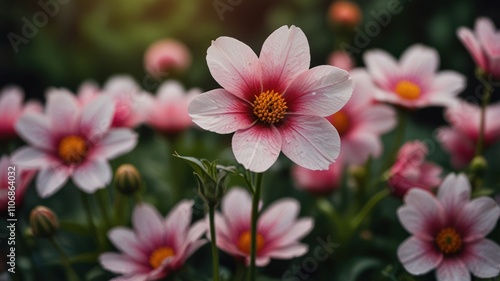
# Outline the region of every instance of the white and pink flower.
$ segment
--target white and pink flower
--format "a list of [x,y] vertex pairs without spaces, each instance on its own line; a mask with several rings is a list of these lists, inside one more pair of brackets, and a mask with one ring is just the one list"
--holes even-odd
[[482,17],[477,19],[475,25],[474,32],[465,27],[462,27],[457,30],[457,35],[470,53],[478,66],[482,68],[486,73],[491,74],[494,78],[499,79],[500,77],[500,32],[497,31],[493,23],[490,19]]
[[392,130],[396,125],[396,115],[394,109],[386,105],[378,104],[374,104],[374,86],[370,79],[369,75],[364,70],[356,69],[350,72],[354,85],[352,97],[342,109],[327,118],[337,130],[340,136],[342,144],[342,150],[340,156],[346,165],[361,165],[365,163],[370,156],[377,157],[381,155],[383,147],[381,140],[382,135]]
[[395,162],[389,171],[389,175],[388,183],[391,189],[393,195],[402,198],[411,189],[418,188],[430,191],[432,188],[436,187],[441,183],[441,179],[440,175],[442,171],[441,167],[433,163],[425,161],[428,151],[427,145],[420,141],[412,141],[404,144],[399,151]]
[[25,194],[30,183],[36,171],[31,169],[24,169],[13,164],[8,156],[5,155],[0,158],[0,214],[4,214],[8,212],[9,201],[15,202],[15,205],[10,205],[16,209],[16,210],[21,208],[23,203]]
[[145,117],[145,122],[151,126],[157,131],[167,135],[174,135],[179,133],[192,126],[193,124],[192,120],[188,112],[188,106],[192,99],[200,94],[202,90],[196,89],[192,89],[186,92],[186,91],[177,81],[166,81],[159,87],[156,98],[151,95],[146,95],[143,108]]
[[30,101],[23,105],[24,93],[20,88],[16,87],[5,87],[0,93],[0,140],[9,140],[18,136],[15,130],[15,124],[22,114],[32,112],[39,112],[42,110],[42,106],[38,102]]
[[110,98],[105,96],[99,97],[81,108],[78,104],[76,97],[66,90],[62,89],[52,89],[48,91],[45,113],[32,113],[23,115],[16,124],[17,133],[30,145],[19,149],[12,154],[12,162],[23,167],[40,169],[36,183],[37,191],[41,197],[49,197],[61,188],[67,181],[71,177],[76,186],[86,192],[91,193],[100,188],[104,188],[111,180],[111,169],[107,161],[133,149],[137,142],[137,135],[129,129],[110,129],[114,111],[113,104]]
[[373,81],[377,87],[375,92],[375,96],[377,100],[398,105],[412,109],[430,106],[448,106],[455,103],[456,95],[464,89],[466,81],[465,76],[453,71],[447,71],[437,72],[439,64],[439,56],[435,49],[419,45],[414,45],[408,49],[403,53],[399,62],[386,52],[381,50],[374,50],[366,52],[364,56],[365,63]]
[[205,93],[195,98],[189,106],[189,112],[195,123],[204,129],[222,134],[235,133],[232,139],[232,149],[237,161],[252,172],[263,172],[270,168],[277,159],[281,151],[296,164],[313,170],[326,169],[334,162],[340,152],[340,139],[336,129],[324,118],[338,111],[348,100],[352,93],[352,83],[347,72],[332,66],[320,66],[309,69],[310,61],[310,53],[307,39],[300,28],[283,26],[271,34],[264,43],[259,57],[244,43],[229,37],[221,37],[213,41],[207,52],[207,63],[213,78],[225,89],[216,89]]
[[407,271],[414,275],[422,275],[436,268],[436,276],[438,281],[471,281],[470,273],[480,278],[490,278],[500,275],[500,247],[494,242],[486,238],[487,234],[493,230],[500,216],[500,208],[492,198],[482,197],[470,200],[471,186],[466,176],[462,174],[458,175],[449,174],[439,188],[437,198],[430,192],[420,189],[411,189],[405,197],[405,205],[398,209],[398,217],[405,229],[413,235],[403,242],[398,249],[398,257]]
[[[464,167],[473,159],[477,142],[479,137],[480,129],[480,119],[481,107],[465,102],[460,102],[454,106],[447,108],[445,112],[445,117],[452,127],[443,127],[438,130],[437,137],[444,149],[451,154],[451,161],[453,166],[458,169]],[[500,139],[500,112],[500,103],[490,105],[486,108],[485,119],[484,142],[484,147],[489,147]]]
[[291,171],[292,177],[298,189],[304,190],[314,195],[324,196],[329,194],[339,188],[341,183],[344,167],[340,157],[335,163],[331,164],[328,170],[324,170],[316,171],[312,170],[296,165],[293,166]]
[[188,69],[191,64],[191,54],[188,48],[180,41],[173,39],[163,39],[155,42],[148,47],[144,56],[144,64],[146,71],[155,77],[160,77],[168,75],[169,72],[176,71],[182,72]]
[[184,200],[176,205],[165,219],[155,208],[147,204],[140,204],[135,207],[132,217],[133,230],[125,227],[116,227],[108,232],[108,238],[121,253],[106,252],[100,255],[99,261],[103,268],[121,276],[110,280],[115,281],[138,281],[159,280],[180,269],[188,258],[197,250],[206,243],[206,239],[200,239],[207,229],[204,221],[198,221],[191,226],[193,200]]
[[[259,217],[257,228],[257,244],[256,265],[262,267],[269,263],[271,258],[282,259],[289,259],[304,255],[308,250],[308,245],[297,242],[312,230],[314,222],[312,218],[297,218],[300,210],[300,205],[298,201],[290,198],[284,198],[270,205]],[[241,188],[232,188],[224,197],[222,203],[222,213],[216,212],[215,218],[217,245],[220,249],[236,257],[244,260],[248,265],[250,261],[251,235],[251,204],[252,200],[248,192]]]
[[328,64],[333,66],[338,67],[347,71],[349,71],[354,68],[356,64],[353,57],[348,53],[344,51],[334,51],[329,55],[328,60]]

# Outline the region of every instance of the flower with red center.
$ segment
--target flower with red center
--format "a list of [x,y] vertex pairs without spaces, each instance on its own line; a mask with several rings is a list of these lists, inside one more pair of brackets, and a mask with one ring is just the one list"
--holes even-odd
[[281,150],[289,158],[297,164],[310,169],[326,169],[337,158],[340,148],[340,141],[337,131],[324,117],[331,115],[340,109],[350,98],[352,91],[352,83],[347,72],[332,66],[319,66],[309,70],[310,58],[308,43],[304,33],[299,28],[283,26],[271,34],[264,43],[259,58],[248,46],[233,38],[221,37],[214,41],[207,52],[207,63],[213,77],[225,89],[216,89],[202,94],[194,99],[189,106],[189,112],[194,122],[202,128],[222,134],[235,133],[232,140],[232,147],[236,160],[250,170],[256,172],[266,171],[277,159]]
[[403,242],[398,248],[398,257],[407,271],[414,275],[422,275],[436,268],[437,281],[467,281],[471,280],[469,272],[480,278],[491,278],[497,276],[500,272],[500,247],[494,242],[484,237],[493,230],[500,216],[500,208],[493,199],[486,197],[481,197],[470,200],[471,186],[466,176],[462,174],[458,175],[449,174],[440,186],[436,197],[430,192],[420,189],[411,189],[404,199],[405,205],[399,208],[397,213],[400,221],[406,230],[413,235]]
[[9,140],[14,138],[18,135],[15,130],[15,123],[17,122],[21,115],[31,112],[39,112],[42,110],[42,106],[38,102],[30,101],[23,105],[23,101],[24,95],[21,89],[17,87],[8,87],[3,89],[0,93],[0,141],[5,140]]
[[[447,108],[445,112],[445,117],[450,124],[451,122],[451,127],[443,127],[438,130],[437,138],[445,150],[451,154],[451,161],[454,167],[458,169],[462,168],[468,164],[473,158],[475,154],[475,149],[479,136],[481,107],[465,102],[460,102],[454,106]],[[485,119],[484,142],[484,146],[487,147],[500,140],[500,124],[498,121],[500,118],[500,103],[490,105],[486,108]]]
[[108,238],[121,253],[114,253],[108,252],[100,255],[99,261],[104,269],[122,275],[110,280],[115,281],[139,281],[158,280],[181,268],[187,258],[208,241],[199,238],[206,232],[205,221],[199,221],[191,225],[193,200],[183,200],[174,207],[166,218],[162,218],[159,212],[148,204],[140,204],[135,207],[132,217],[133,230],[123,227],[116,227],[108,232]]
[[384,51],[380,50],[374,50],[366,52],[364,56],[364,60],[372,79],[376,85],[375,98],[380,101],[396,104],[410,109],[419,108],[430,106],[448,106],[454,104],[458,93],[464,89],[466,80],[464,76],[454,71],[444,71],[437,73],[439,62],[439,57],[436,50],[420,45],[414,45],[405,51],[402,55],[399,63],[390,55]]
[[354,69],[350,73],[354,83],[354,87],[352,97],[341,110],[327,118],[337,130],[340,136],[342,144],[342,149],[340,157],[345,165],[362,165],[368,160],[369,156],[376,157],[381,155],[383,147],[381,140],[381,135],[390,131],[396,126],[396,115],[394,109],[386,105],[378,104],[374,104],[374,87],[366,71],[359,69]]
[[[8,210],[9,201],[15,202],[15,208],[20,209],[23,203],[25,194],[30,183],[32,179],[36,172],[35,170],[27,169],[14,165],[9,157],[4,155],[0,159],[0,214],[6,214]],[[8,167],[14,167],[13,169]],[[13,198],[15,200],[9,200]]]
[[328,170],[324,170],[318,171],[310,170],[297,165],[294,165],[291,171],[292,177],[298,189],[304,190],[314,195],[324,196],[329,194],[339,188],[341,183],[343,170],[343,164],[340,157],[335,163],[331,164]]
[[53,89],[48,92],[45,114],[24,114],[16,124],[17,133],[31,146],[21,148],[14,152],[12,160],[15,164],[25,167],[40,169],[37,177],[36,186],[40,197],[49,197],[61,188],[66,182],[70,176],[77,187],[86,192],[91,193],[100,188],[104,188],[111,181],[111,169],[107,160],[114,158],[133,149],[137,142],[137,135],[129,129],[110,129],[113,113],[113,104],[110,98],[105,96],[99,97],[81,108],[78,104],[75,96],[63,89]]
[[487,73],[492,75],[495,79],[500,79],[500,32],[496,31],[494,24],[489,18],[479,18],[476,20],[474,32],[465,27],[460,27],[457,31],[457,35],[472,56],[478,66]]
[[156,97],[146,94],[143,108],[145,117],[145,122],[161,133],[168,135],[175,135],[183,131],[193,125],[191,118],[188,112],[188,106],[192,99],[202,92],[198,89],[192,89],[186,92],[182,86],[178,82],[172,81],[166,81],[160,86]]
[[182,42],[172,39],[162,39],[151,44],[146,51],[144,58],[144,65],[147,72],[156,77],[166,76],[169,72],[174,71],[182,72],[188,69],[191,64],[191,55],[189,50]]
[[389,171],[389,176],[388,183],[391,189],[393,195],[402,198],[411,188],[418,188],[428,190],[438,186],[441,182],[440,175],[442,171],[441,167],[433,163],[424,161],[428,151],[427,147],[423,142],[417,141],[412,141],[404,144],[399,151],[395,162]]
[[[300,208],[300,203],[293,199],[285,198],[276,202],[271,205],[260,215],[257,226],[257,247],[256,262],[257,266],[264,266],[268,264],[271,258],[282,259],[289,259],[303,255],[308,251],[308,246],[297,241],[305,236],[312,230],[314,222],[311,218],[305,218],[297,219]],[[217,242],[217,246],[222,250],[239,258],[243,258],[248,265],[250,261],[251,237],[251,197],[243,188],[232,188],[224,197],[222,203],[222,214],[216,211],[215,220]]]

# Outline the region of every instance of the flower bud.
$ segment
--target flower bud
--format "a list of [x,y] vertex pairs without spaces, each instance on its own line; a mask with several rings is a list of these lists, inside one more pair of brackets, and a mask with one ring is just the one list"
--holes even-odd
[[486,159],[482,156],[478,155],[480,156],[475,156],[471,162],[470,167],[471,167],[471,171],[476,175],[482,175],[484,171],[485,171],[487,167],[487,163]]
[[357,25],[361,22],[362,17],[362,13],[359,6],[355,3],[350,1],[334,1],[329,8],[329,17],[331,22],[335,25],[345,27],[353,27]]
[[134,166],[129,164],[122,164],[117,170],[115,174],[115,185],[118,191],[125,195],[130,195],[134,194],[138,190],[139,190],[142,185],[142,179],[140,174]]
[[144,57],[144,64],[147,72],[148,72],[155,77],[165,77],[172,72],[179,72],[181,73],[187,70],[191,64],[191,54],[188,48],[181,42],[174,39],[163,39],[153,43],[147,50]]
[[50,237],[54,235],[59,228],[59,218],[55,215],[53,211],[46,207],[42,206],[37,206],[31,211],[30,218],[30,225],[32,233],[35,237]]

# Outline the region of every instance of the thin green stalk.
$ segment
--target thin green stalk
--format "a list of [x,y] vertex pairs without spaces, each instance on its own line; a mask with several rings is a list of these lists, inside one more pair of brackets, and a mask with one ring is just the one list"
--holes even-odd
[[216,241],[215,219],[215,206],[212,204],[208,204],[209,213],[210,229],[210,237],[212,249],[213,271],[213,281],[219,281],[219,275],[220,277],[219,268],[219,262],[218,251]]
[[408,122],[408,116],[407,112],[403,109],[398,109],[398,121],[399,119],[398,125],[396,129],[395,135],[392,146],[390,152],[390,153],[387,157],[385,162],[383,166],[382,165],[383,169],[380,174],[381,174],[390,168],[390,167],[393,163],[397,153],[404,139],[405,134],[406,130],[407,120]]
[[490,100],[491,96],[491,87],[489,84],[485,83],[483,84],[484,88],[482,100],[482,105],[480,115],[480,129],[477,143],[476,145],[475,156],[479,156],[482,155],[484,146],[485,128],[485,122],[486,110]]
[[256,261],[257,239],[257,224],[259,212],[258,207],[261,194],[262,181],[263,173],[257,173],[256,178],[253,197],[252,206],[251,229],[251,258],[250,263],[249,276],[248,281],[256,281]]
[[97,191],[95,195],[96,199],[97,202],[103,217],[106,227],[106,229],[110,229],[111,227],[112,226],[108,208],[109,198],[107,198],[107,189],[104,189]]
[[95,235],[94,239],[96,240],[99,247],[100,249],[101,247],[101,241],[100,234],[94,222],[90,204],[88,197],[88,195],[82,191],[80,191],[80,193],[83,205],[86,215],[87,223],[89,227],[92,234]]
[[354,218],[351,225],[353,230],[356,230],[361,224],[368,215],[379,202],[390,194],[390,193],[389,189],[385,188],[384,188],[373,196],[365,205],[361,210]]
[[233,281],[237,281],[244,280],[245,271],[245,267],[242,262],[237,262],[236,265],[236,271],[232,279]]
[[62,262],[67,272],[69,279],[70,280],[75,281],[79,281],[80,279],[77,274],[72,268],[68,258],[61,246],[58,244],[54,237],[50,237],[49,239],[52,244],[58,252],[61,257]]
[[350,227],[346,221],[342,218],[330,201],[323,197],[317,199],[316,204],[319,210],[325,214],[333,223],[338,233],[339,238],[343,241],[349,236],[350,231]]
[[122,221],[122,216],[124,212],[124,207],[123,200],[124,202],[124,197],[125,196],[120,193],[116,189],[114,193],[113,212],[113,224],[114,226],[121,225]]

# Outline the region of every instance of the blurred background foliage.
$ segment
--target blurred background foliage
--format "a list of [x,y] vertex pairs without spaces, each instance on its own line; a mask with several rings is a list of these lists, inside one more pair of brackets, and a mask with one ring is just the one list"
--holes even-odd
[[[60,0],[59,11],[24,44],[20,44],[16,53],[7,35],[12,32],[22,36],[23,18],[33,23],[33,16],[42,9],[37,1],[0,1],[0,88],[12,84],[21,85],[28,97],[43,100],[45,90],[50,87],[65,87],[75,91],[83,81],[91,79],[102,85],[109,77],[118,74],[131,74],[141,85],[147,75],[143,65],[143,56],[147,47],[156,40],[169,37],[180,40],[188,46],[193,56],[192,66],[185,74],[177,77],[187,88],[196,87],[207,90],[219,87],[208,72],[205,59],[206,51],[212,41],[220,36],[232,36],[248,44],[258,53],[265,38],[280,25],[293,25],[302,28],[309,40],[313,66],[326,63],[327,58],[338,38],[326,14],[331,1],[319,0],[231,0],[146,0],[142,1],[122,0]],[[500,2],[491,0],[401,0],[402,13],[392,15],[391,21],[355,55],[358,65],[362,67],[362,51],[379,47],[398,57],[410,45],[420,43],[437,48],[441,59],[441,68],[459,71],[468,77],[468,87],[460,96],[474,97],[480,83],[474,78],[474,65],[472,59],[456,37],[456,29],[460,26],[472,27],[477,16],[488,16],[500,27]],[[220,136],[192,129],[172,141],[155,134],[150,128],[140,127],[140,145],[131,153],[111,162],[114,168],[126,162],[135,164],[143,175],[147,188],[144,192],[145,200],[155,204],[164,214],[181,198],[196,198],[195,217],[204,217],[203,203],[196,195],[196,183],[186,164],[170,155],[177,150],[180,154],[219,160],[223,164],[234,163],[230,145],[230,136]],[[350,243],[341,245],[332,256],[309,275],[307,280],[432,280],[432,274],[417,278],[409,277],[400,266],[395,254],[397,247],[408,235],[398,223],[395,211],[402,201],[389,197],[375,211],[374,215]],[[313,249],[318,246],[317,238],[335,237],[331,224],[315,207],[315,198],[294,188],[289,173],[290,161],[281,158],[265,177],[264,202],[271,202],[284,196],[296,197],[302,204],[302,215],[314,216],[317,220],[315,229],[305,240]],[[450,172],[449,157],[434,139],[434,129],[444,123],[441,108],[430,108],[414,112],[406,136],[407,140],[419,138],[431,144],[430,158]],[[63,221],[80,223],[85,221],[75,187],[70,185],[43,202],[32,187],[28,193],[24,211],[20,214],[26,218],[30,209],[37,204],[44,204],[54,209]],[[76,265],[78,272],[88,272],[87,280],[108,280],[110,276],[95,264],[96,254],[84,255],[92,245],[92,239],[79,235],[76,227],[69,227],[58,236],[71,256],[80,256],[83,262]],[[28,270],[26,257],[20,259],[19,267],[26,269],[25,280],[64,280],[55,252],[42,240],[38,239],[28,246],[42,251],[33,256],[35,264],[46,266],[41,272]],[[182,280],[207,280],[210,273],[209,250],[208,245],[189,260],[190,266]],[[281,280],[284,273],[303,262],[311,253],[291,261],[274,261],[260,272],[270,278],[261,280]],[[490,165],[487,174],[489,187],[500,193],[500,150],[498,145],[487,152]],[[367,22],[374,20],[374,14],[386,9],[392,0],[357,0],[363,12],[363,22],[357,26],[363,31]],[[347,213],[356,201],[344,183],[342,189],[330,198]],[[214,6],[218,2],[239,4],[224,12],[222,21]],[[222,254],[223,270],[231,273],[236,265],[230,256]],[[392,141],[393,133],[383,136],[387,147]],[[498,243],[500,232],[498,228],[492,235]],[[364,201],[376,190],[368,190]],[[495,91],[493,101],[499,101],[499,95]],[[374,161],[371,166],[378,167],[381,161]]]

